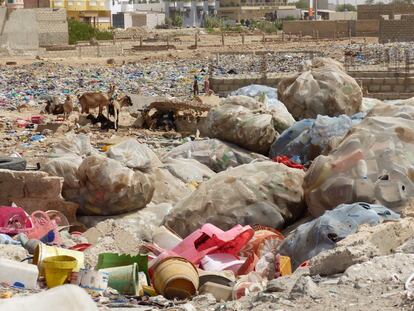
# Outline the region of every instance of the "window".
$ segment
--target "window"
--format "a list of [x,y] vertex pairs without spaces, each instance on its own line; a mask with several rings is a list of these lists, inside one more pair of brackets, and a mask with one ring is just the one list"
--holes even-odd
[[8,0],[7,3],[9,4],[13,4],[14,2],[14,0]]

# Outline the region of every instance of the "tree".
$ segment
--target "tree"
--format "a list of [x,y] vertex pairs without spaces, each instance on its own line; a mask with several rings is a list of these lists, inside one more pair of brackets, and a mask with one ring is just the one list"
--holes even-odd
[[355,5],[354,7],[352,4],[341,4],[343,5],[339,5],[336,7],[336,11],[338,12],[351,11],[356,11]]
[[368,5],[373,5],[375,2],[375,0],[365,0],[365,4]]
[[308,1],[306,0],[298,0],[297,2],[291,3],[293,4],[297,7],[295,8],[302,9],[308,9],[309,7]]

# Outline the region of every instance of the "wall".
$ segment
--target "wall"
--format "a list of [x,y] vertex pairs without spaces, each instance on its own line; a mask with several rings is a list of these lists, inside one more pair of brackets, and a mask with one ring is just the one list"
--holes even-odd
[[13,50],[37,50],[39,46],[39,40],[38,25],[35,10],[27,9],[21,9],[12,11],[9,17],[4,26],[3,34],[1,34],[0,41],[1,46]]
[[36,9],[36,16],[38,24],[39,34],[39,46],[63,45],[67,45],[69,40],[67,19],[66,10],[62,9]]
[[394,19],[394,15],[407,14],[414,14],[414,4],[407,4],[399,3],[397,4],[389,4],[383,5],[385,4],[373,5],[358,5],[357,7],[358,19],[377,19],[377,20],[381,19],[383,15],[387,15],[389,19]]
[[357,20],[357,12],[329,12],[329,20],[333,21],[344,20]]
[[[410,98],[414,96],[414,78],[413,74],[407,74],[403,72],[387,72],[348,72],[351,76],[355,78],[359,85],[361,85],[365,94],[369,97],[384,99],[391,99]],[[276,87],[282,78],[289,76],[289,74],[282,74],[278,75],[272,74],[268,74],[266,78],[259,75],[254,76],[250,75],[238,75],[230,77],[220,77],[214,76],[210,78],[210,87],[215,93],[221,96],[226,96],[233,91],[245,86],[253,84],[259,84]]]
[[300,19],[301,17],[301,10],[299,9],[280,9],[276,10],[277,15],[277,19],[284,19],[288,17],[293,17],[297,19]]
[[380,20],[380,28],[379,43],[386,43],[390,41],[393,42],[407,42],[414,41],[414,21],[408,18],[401,20]]
[[237,77],[218,77],[214,76],[210,78],[210,87],[217,95],[222,96],[226,96],[233,91],[246,86],[253,84],[257,84],[270,86],[276,88],[282,77],[286,76],[286,74],[281,75],[268,75],[267,77],[263,77],[260,75],[237,75]]
[[378,36],[379,30],[379,20],[357,20],[355,24],[356,36]]
[[77,204],[65,201],[61,195],[63,182],[63,178],[50,176],[46,173],[33,171],[22,171],[20,172],[0,169],[0,205],[10,206],[13,202],[18,206],[23,208],[26,212],[31,213],[37,210],[47,211],[48,210],[57,210],[63,213],[68,219],[70,223],[76,223],[76,211],[79,206]]
[[24,8],[28,9],[33,8],[49,8],[50,6],[50,1],[48,0],[24,0]]
[[[148,12],[148,13],[137,14],[133,14],[132,17],[132,25],[133,27],[140,26],[145,26],[149,29],[153,29],[158,25],[160,25],[164,23],[165,19],[165,14],[163,13],[152,13]],[[138,18],[139,22],[138,24],[137,20]],[[138,16],[142,16],[143,17],[138,17]],[[140,24],[143,23],[144,21],[144,24]]]
[[356,36],[360,35],[367,36],[378,36],[379,28],[379,20],[358,20],[356,21],[283,21],[283,29],[284,33],[298,35],[299,35],[301,31],[303,36],[315,36],[317,31],[320,38],[332,38],[336,35],[343,36],[349,36],[349,30],[352,36]]

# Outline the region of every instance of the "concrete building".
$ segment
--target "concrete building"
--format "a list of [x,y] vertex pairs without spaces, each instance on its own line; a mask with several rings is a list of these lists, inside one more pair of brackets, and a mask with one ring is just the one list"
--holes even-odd
[[199,27],[203,26],[205,16],[215,16],[217,12],[218,0],[193,0],[189,1],[165,1],[165,14],[166,18],[172,18],[176,15],[179,15],[183,17],[183,21],[184,27]]
[[33,8],[49,8],[50,6],[50,1],[48,0],[24,0],[24,8],[28,9]]
[[54,10],[49,8],[23,9],[13,10],[8,12],[6,8],[0,8],[0,24],[3,25],[0,35],[0,48],[9,51],[23,51],[23,53],[37,52],[40,46],[64,45],[68,44],[68,27],[66,14],[66,10]]
[[148,29],[154,29],[157,25],[161,25],[165,23],[165,13],[150,11],[145,12],[121,12],[112,15],[112,24],[114,28],[118,28],[125,29],[132,27],[145,27]]
[[285,19],[289,18],[300,19],[302,18],[301,10],[296,8],[295,6],[287,6],[285,7],[279,7],[276,11],[276,19]]
[[20,9],[24,8],[24,1],[22,0],[6,0],[6,7],[9,9]]
[[253,20],[262,19],[268,17],[273,17],[275,14],[277,9],[287,5],[287,0],[221,0],[220,3],[217,14],[219,17],[226,18],[239,22],[242,20]]
[[146,27],[150,29],[154,28],[157,25],[163,24],[165,20],[165,3],[161,0],[116,0],[111,2],[111,6],[112,26],[116,28],[142,27]]
[[113,2],[115,0],[50,0],[50,7],[55,9],[57,8],[66,9],[68,18],[73,18],[77,20],[89,23],[99,28],[105,29],[111,26],[111,1]]

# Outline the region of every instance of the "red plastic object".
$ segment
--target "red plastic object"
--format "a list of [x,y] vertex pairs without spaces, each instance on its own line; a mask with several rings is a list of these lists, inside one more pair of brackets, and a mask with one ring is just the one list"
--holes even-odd
[[49,243],[60,244],[62,243],[58,230],[58,225],[54,220],[50,220],[49,216],[45,212],[41,211],[36,211],[31,214],[30,218],[33,224],[33,228],[26,231],[26,234],[29,239],[36,239],[40,240],[45,243]]
[[39,124],[43,123],[43,116],[32,116],[31,119],[31,123],[35,124]]
[[216,253],[228,253],[237,256],[241,250],[254,235],[254,230],[249,226],[245,226],[237,225],[231,229],[225,232],[219,228],[211,224],[206,224],[191,234],[176,246],[171,251],[197,265],[205,255]]
[[23,209],[19,207],[4,206],[0,206],[0,233],[12,235],[19,234],[17,233],[25,232],[29,229],[33,228],[33,225],[29,217]]
[[281,163],[287,166],[292,168],[304,170],[304,166],[293,161],[286,156],[278,156],[272,159],[274,162]]
[[86,243],[80,243],[82,244],[78,244],[71,247],[68,249],[82,252],[84,251],[90,247],[92,246],[92,244]]

